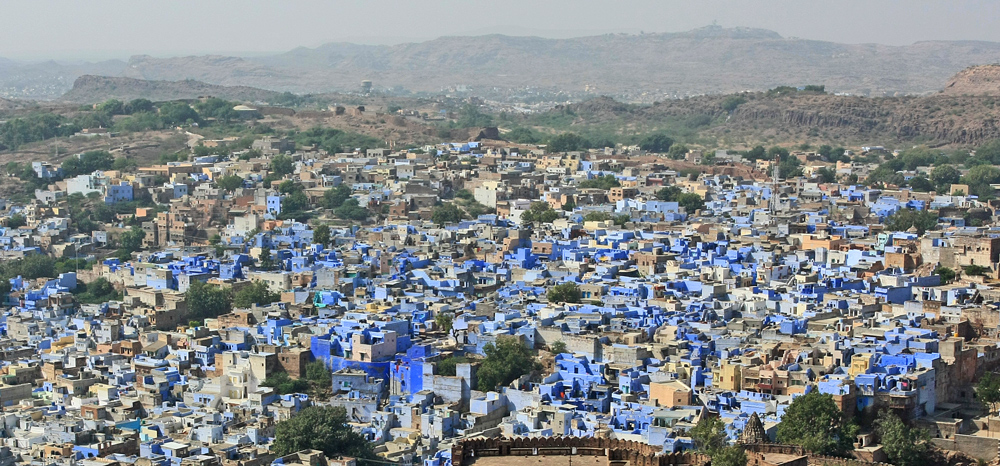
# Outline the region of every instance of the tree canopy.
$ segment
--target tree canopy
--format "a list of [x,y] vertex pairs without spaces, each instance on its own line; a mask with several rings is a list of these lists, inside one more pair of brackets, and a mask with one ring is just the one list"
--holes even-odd
[[667,153],[672,145],[674,144],[674,140],[663,133],[656,133],[645,136],[640,142],[639,145],[642,150],[654,153]]
[[252,283],[242,288],[233,295],[233,306],[239,308],[249,308],[256,304],[260,306],[266,305],[280,300],[280,295],[269,290],[268,285],[262,281],[253,281]]
[[713,466],[745,466],[747,462],[746,454],[740,447],[728,445],[727,436],[724,430],[725,424],[720,418],[712,417],[703,417],[688,433],[695,445],[696,450],[711,457]]
[[244,179],[237,175],[228,175],[220,178],[216,181],[219,188],[229,192],[232,192],[239,188],[243,186]]
[[705,207],[704,199],[699,195],[695,193],[686,193],[676,186],[668,186],[657,191],[656,195],[657,199],[668,202],[677,202],[679,206],[684,208],[687,213],[691,214]]
[[478,390],[483,391],[489,391],[508,384],[522,376],[540,368],[540,364],[535,361],[532,351],[523,345],[517,336],[499,336],[495,343],[489,343],[485,345],[484,350],[486,357],[482,362],[477,372],[478,380]]
[[435,224],[442,226],[446,224],[460,222],[465,216],[465,212],[453,203],[444,203],[435,207],[432,212],[432,220]]
[[279,422],[275,429],[275,438],[270,449],[280,456],[307,449],[321,450],[327,457],[335,457],[344,455],[361,458],[374,458],[372,445],[349,425],[346,411],[344,407],[312,406],[302,410],[290,418]]
[[847,420],[830,395],[813,391],[794,399],[787,409],[777,429],[777,441],[782,443],[799,445],[812,453],[831,455],[842,455],[852,449],[858,427]]
[[547,145],[547,150],[551,152],[564,152],[585,150],[589,147],[589,143],[582,137],[574,133],[563,133],[552,138]]
[[68,157],[61,165],[64,177],[73,177],[78,175],[87,174],[100,170],[109,170],[114,166],[115,159],[108,151],[87,151],[76,157]]
[[925,430],[907,426],[897,415],[888,410],[882,410],[875,422],[875,431],[878,435],[890,463],[899,466],[920,466],[930,463],[929,455],[930,449],[929,436]]
[[352,195],[352,191],[350,187],[343,183],[324,192],[322,199],[320,202],[323,207],[329,209],[335,209],[341,206]]
[[579,303],[581,299],[581,292],[578,285],[572,282],[567,282],[558,284],[550,288],[547,293],[547,298],[549,302],[558,303]]
[[901,209],[885,219],[885,226],[888,230],[895,231],[905,231],[912,227],[916,227],[918,235],[922,235],[925,231],[930,230],[936,227],[938,222],[938,214],[927,210],[919,211],[912,209]]
[[324,224],[320,224],[313,228],[313,243],[317,244],[326,245],[330,243],[331,235],[331,230],[329,226]]
[[981,402],[985,404],[991,414],[997,412],[997,404],[1000,403],[1000,375],[993,372],[985,372],[978,382],[975,389],[977,399]]
[[270,171],[279,177],[279,178],[283,176],[294,172],[294,162],[287,156],[278,154],[272,158],[270,166]]
[[592,179],[585,180],[579,183],[578,187],[582,189],[594,188],[607,190],[613,187],[618,187],[622,185],[615,176],[610,174],[606,175],[598,176]]
[[232,296],[230,290],[196,280],[191,283],[191,285],[185,293],[185,301],[187,304],[189,312],[189,318],[197,319],[202,321],[207,318],[214,318],[220,315],[228,313],[232,310]]
[[361,206],[356,198],[349,198],[342,203],[342,205],[335,209],[334,213],[337,217],[348,220],[362,221],[367,219],[369,215],[369,210]]
[[533,223],[537,222],[542,223],[551,223],[560,217],[560,214],[553,209],[548,203],[542,202],[533,202],[527,211],[523,212],[520,216],[520,223]]

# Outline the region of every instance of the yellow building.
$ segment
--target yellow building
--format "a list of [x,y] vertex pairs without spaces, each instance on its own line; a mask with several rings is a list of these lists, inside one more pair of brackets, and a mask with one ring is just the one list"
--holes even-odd
[[713,371],[713,386],[720,389],[725,390],[737,391],[742,389],[742,370],[743,366],[727,362],[723,362],[721,366],[717,368]]
[[849,370],[849,374],[852,378],[862,374],[866,374],[871,367],[872,356],[869,354],[862,353],[853,355]]

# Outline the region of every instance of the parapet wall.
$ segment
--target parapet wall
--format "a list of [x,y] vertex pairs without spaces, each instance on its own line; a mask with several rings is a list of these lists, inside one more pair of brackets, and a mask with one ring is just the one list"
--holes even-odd
[[772,454],[780,454],[800,456],[807,456],[808,465],[841,466],[893,466],[886,463],[869,462],[856,459],[811,454],[799,445],[773,444],[750,444],[742,446],[749,456]]
[[599,438],[561,437],[544,437],[540,438],[479,438],[460,441],[452,449],[452,466],[467,466],[473,462],[475,458],[487,456],[564,456],[571,455],[594,456],[606,456],[611,461],[628,461],[630,466],[662,466],[705,465],[710,464],[710,457],[694,453],[662,453],[662,447],[655,447],[641,442]]

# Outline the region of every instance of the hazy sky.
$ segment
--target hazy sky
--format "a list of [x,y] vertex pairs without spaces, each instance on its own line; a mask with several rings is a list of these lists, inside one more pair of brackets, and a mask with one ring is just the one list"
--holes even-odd
[[931,1],[847,0],[822,1],[802,0],[628,0],[606,1],[582,0],[359,0],[355,1],[311,0],[236,1],[206,0],[147,1],[143,0],[3,0],[0,4],[0,57],[27,59],[51,58],[68,59],[126,58],[134,54],[166,55],[220,53],[260,53],[285,51],[300,46],[312,47],[331,41],[384,44],[426,40],[440,36],[500,33],[560,38],[611,32],[677,32],[712,24],[767,28],[789,37],[855,43],[909,44],[921,40],[977,40],[1000,41],[1000,1],[950,0]]

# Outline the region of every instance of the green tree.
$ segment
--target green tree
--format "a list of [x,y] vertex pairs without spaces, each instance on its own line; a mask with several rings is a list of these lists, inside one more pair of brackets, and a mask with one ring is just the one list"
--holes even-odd
[[211,97],[195,104],[195,108],[200,115],[207,118],[213,118],[227,123],[231,120],[238,118],[238,114],[234,109],[237,103],[214,97]]
[[550,347],[550,351],[554,354],[561,354],[567,352],[567,346],[565,342],[561,340],[553,342]]
[[823,144],[817,149],[817,153],[823,157],[827,160],[830,160],[834,153],[834,150],[832,146]]
[[590,222],[594,221],[598,222],[611,220],[612,218],[611,214],[606,212],[600,212],[594,211],[596,212],[591,212],[587,213],[584,217],[584,222]]
[[974,276],[986,276],[990,273],[990,269],[984,266],[978,265],[969,265],[963,267],[963,271],[965,275]]
[[483,391],[490,391],[509,384],[516,379],[533,371],[540,369],[540,365],[535,359],[532,351],[523,345],[518,337],[512,336],[499,336],[494,343],[489,343],[484,346],[485,357],[478,370],[478,390]]
[[929,462],[930,444],[930,438],[926,431],[922,429],[908,427],[897,415],[886,409],[881,411],[875,422],[875,430],[881,441],[882,445],[890,463],[899,466],[921,466]]
[[249,285],[245,286],[235,293],[233,299],[233,306],[237,308],[249,308],[254,305],[263,306],[280,300],[280,294],[270,291],[267,284],[262,281],[254,281]]
[[688,433],[695,445],[696,450],[711,457],[713,466],[745,466],[747,461],[746,455],[742,448],[728,445],[727,436],[724,431],[725,424],[721,419],[713,417],[703,417]]
[[467,358],[460,356],[451,355],[440,360],[436,365],[436,374],[439,375],[454,377],[457,373],[457,365],[469,362]]
[[719,450],[713,455],[711,464],[714,466],[746,466],[748,459],[744,450],[737,446],[728,446]]
[[119,115],[124,114],[124,104],[122,101],[115,99],[110,99],[96,106],[96,111],[106,113],[110,115]]
[[656,133],[645,136],[640,142],[639,145],[642,150],[653,153],[667,153],[672,145],[674,144],[674,140],[663,133]]
[[915,227],[918,235],[922,235],[925,231],[930,230],[936,227],[938,222],[938,215],[930,211],[917,211],[913,209],[902,209],[886,218],[884,223],[886,228],[891,231],[905,231],[912,227]]
[[830,395],[813,391],[794,399],[787,409],[777,430],[777,439],[779,443],[800,445],[808,451],[819,454],[834,455],[843,455],[852,449],[858,427],[847,420]]
[[142,241],[145,236],[145,232],[139,226],[133,226],[131,229],[121,234],[119,239],[120,245],[120,250],[129,254],[138,251],[142,249]]
[[275,372],[269,375],[265,380],[261,382],[261,386],[274,388],[277,393],[281,395],[295,393],[304,393],[309,387],[308,381],[303,379],[292,379],[287,373],[283,372]]
[[720,418],[706,416],[701,418],[695,426],[688,433],[694,444],[695,449],[700,452],[711,455],[727,445],[727,436],[724,430],[725,424]]
[[89,151],[83,153],[76,157],[67,158],[61,165],[64,177],[73,177],[78,175],[89,174],[95,171],[102,170],[108,170],[112,168],[114,164],[114,158],[108,151]]
[[675,160],[681,160],[688,153],[690,149],[686,145],[682,144],[673,144],[667,153],[668,158]]
[[816,175],[819,177],[822,182],[827,183],[832,183],[836,181],[836,172],[832,169],[828,167],[823,167],[816,171]]
[[314,227],[313,232],[313,243],[317,244],[326,245],[330,244],[331,232],[330,225],[322,224]]
[[589,146],[588,142],[582,137],[574,133],[563,133],[552,138],[547,145],[547,150],[552,153],[586,150]]
[[132,100],[126,104],[123,109],[125,113],[130,115],[138,113],[150,113],[155,111],[154,105],[150,100],[142,98],[138,98]]
[[119,300],[122,296],[107,279],[102,276],[88,283],[78,283],[77,287],[73,292],[77,301],[81,303],[99,304],[114,300]]
[[308,363],[306,366],[306,377],[310,382],[314,383],[323,388],[331,387],[332,383],[332,372],[324,362],[319,360]]
[[553,209],[548,203],[542,202],[533,202],[527,211],[523,212],[520,217],[520,223],[551,223],[561,216],[560,214]]
[[455,192],[455,198],[465,200],[470,202],[475,200],[473,193],[467,189],[463,188]]
[[947,267],[937,266],[931,274],[940,276],[942,284],[947,284],[954,280],[956,276],[956,272],[952,269]]
[[503,135],[506,140],[518,143],[527,144],[537,144],[540,140],[539,135],[529,128],[523,127],[519,127],[511,130]]
[[258,257],[258,268],[265,271],[269,271],[274,269],[276,265],[272,257],[271,251],[269,247],[263,247]]
[[990,165],[979,165],[970,168],[966,175],[961,178],[962,183],[969,186],[969,194],[975,195],[984,198],[992,198],[993,194],[993,188],[989,185],[1000,183],[1000,169]]
[[907,182],[910,187],[915,191],[920,192],[928,192],[935,189],[934,184],[927,178],[921,175],[912,178]]
[[302,191],[296,191],[283,197],[281,203],[282,215],[293,215],[308,210],[311,205],[306,194]]
[[203,320],[207,318],[213,318],[231,312],[232,308],[232,298],[230,290],[196,280],[191,283],[191,285],[185,293],[185,303],[187,304],[189,312],[189,317],[196,319]]
[[320,202],[323,207],[329,209],[335,209],[341,206],[352,195],[352,191],[350,187],[343,183],[324,192],[322,200]]
[[465,217],[465,213],[453,203],[444,203],[435,207],[432,212],[432,221],[436,224],[440,226],[451,223],[456,223],[460,221]]
[[725,98],[722,103],[722,108],[726,111],[731,113],[736,110],[739,106],[743,104],[747,101],[745,97],[738,95],[730,95]]
[[361,207],[357,199],[353,198],[349,198],[339,207],[334,210],[334,214],[338,217],[343,219],[350,220],[362,221],[367,219],[369,215],[369,211],[365,208]]
[[115,158],[111,168],[114,170],[123,171],[129,171],[133,170],[137,168],[137,163],[134,159],[130,159],[125,157],[119,157]]
[[289,156],[279,155],[273,157],[270,164],[271,172],[280,177],[294,172],[294,163]]
[[8,228],[15,229],[26,226],[27,222],[25,216],[21,214],[16,214],[9,217],[8,218],[6,223]]
[[801,176],[803,172],[801,167],[801,163],[798,158],[792,157],[787,157],[779,163],[779,177],[786,179]]
[[167,102],[159,105],[159,115],[163,122],[168,125],[179,125],[200,122],[199,114],[189,104],[181,102]]
[[290,194],[303,191],[302,185],[292,180],[284,180],[279,185],[277,189],[280,193],[285,194]]
[[767,158],[767,150],[762,146],[758,145],[743,154],[744,158],[752,162],[758,160]]
[[978,382],[975,389],[977,399],[986,405],[989,414],[997,413],[997,404],[1000,403],[1000,375],[993,372],[985,372]]
[[581,299],[581,292],[579,287],[576,283],[570,282],[564,282],[556,285],[550,288],[547,293],[547,298],[549,302],[556,303],[579,303]]
[[370,442],[361,435],[355,432],[349,424],[345,407],[311,406],[291,417],[278,423],[275,430],[275,438],[270,449],[276,454],[281,456],[307,449],[321,450],[327,457],[349,456],[359,458],[371,458],[375,456]]
[[940,193],[945,193],[952,184],[958,183],[961,177],[959,171],[951,165],[941,165],[936,167],[931,171],[930,180],[935,186],[936,191]]
[[578,188],[585,189],[594,188],[607,190],[612,188],[621,186],[621,184],[614,175],[604,175],[602,176],[598,176],[592,179],[584,180],[578,184]]
[[686,212],[692,214],[696,211],[704,209],[705,205],[704,200],[701,196],[695,193],[686,193],[676,186],[667,186],[657,191],[656,195],[657,199],[668,202],[677,202],[679,206],[684,208]]
[[442,330],[446,332],[450,332],[452,328],[454,316],[452,313],[444,312],[440,312],[435,315],[434,321],[436,329]]
[[219,188],[228,192],[233,192],[237,189],[243,186],[244,179],[237,175],[228,175],[219,178],[216,182]]
[[626,214],[620,214],[622,215],[615,216],[613,219],[614,224],[618,226],[623,226],[632,220],[630,215]]

